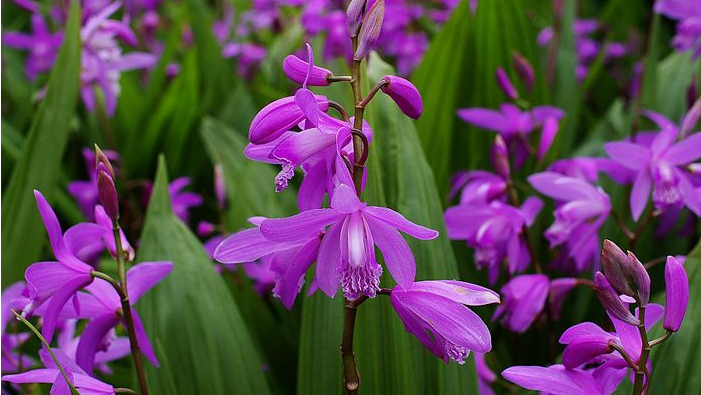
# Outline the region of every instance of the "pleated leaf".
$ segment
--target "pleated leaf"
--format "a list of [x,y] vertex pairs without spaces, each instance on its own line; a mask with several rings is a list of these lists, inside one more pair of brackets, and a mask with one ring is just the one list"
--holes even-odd
[[138,261],[170,260],[175,266],[167,278],[145,296],[137,306],[147,332],[153,341],[163,346],[156,349],[162,367],[158,368],[149,365],[148,373],[151,390],[155,394],[269,394],[270,390],[263,372],[263,365],[257,353],[237,307],[221,276],[216,273],[209,258],[198,240],[191,232],[172,212],[168,191],[168,180],[165,159],[161,157],[139,250]]
[[4,286],[20,279],[28,265],[39,259],[45,236],[32,193],[33,189],[41,190],[51,201],[61,169],[61,162],[68,140],[71,122],[74,115],[79,84],[81,42],[79,36],[81,13],[77,1],[72,1],[62,47],[50,77],[45,98],[33,122],[27,138],[24,142],[8,186],[4,193],[2,201],[2,285]]

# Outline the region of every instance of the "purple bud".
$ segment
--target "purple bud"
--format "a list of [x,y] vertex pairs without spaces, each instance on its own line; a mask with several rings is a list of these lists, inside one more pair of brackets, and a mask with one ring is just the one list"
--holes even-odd
[[512,58],[512,62],[515,70],[518,75],[525,84],[528,90],[531,91],[533,87],[535,77],[533,67],[527,59],[517,52],[513,52]]
[[98,196],[100,204],[102,205],[106,213],[113,222],[116,222],[119,218],[119,209],[118,198],[115,185],[113,180],[105,169],[104,165],[101,163],[98,171],[97,182]]
[[674,332],[678,331],[684,318],[688,302],[689,294],[689,284],[687,275],[684,268],[680,262],[672,256],[668,256],[665,268],[666,301],[663,328]]
[[594,280],[594,290],[598,298],[605,309],[611,316],[629,324],[636,326],[640,325],[640,321],[633,315],[625,304],[621,300],[617,294],[608,282],[605,276],[600,272],[596,272]]
[[626,273],[628,265],[628,256],[614,243],[607,239],[604,240],[601,255],[601,260],[607,279],[611,286],[617,293],[632,296],[634,295],[633,291],[628,281],[628,277]]
[[95,160],[96,158],[95,166],[96,170],[99,170],[100,164],[103,164],[110,177],[113,179],[115,178],[115,173],[112,166],[110,161],[105,153],[95,144]]
[[542,128],[540,140],[538,149],[537,154],[538,159],[542,159],[546,154],[551,146],[558,132],[559,128],[559,123],[557,118],[549,117],[544,120]]
[[363,20],[358,36],[358,46],[354,55],[354,59],[363,59],[372,50],[380,34],[384,17],[385,5],[384,0],[377,0],[372,6],[366,14]]
[[[259,111],[252,121],[249,130],[249,140],[254,144],[263,144],[273,141],[292,128],[304,119],[305,115],[295,102],[295,96],[290,96],[275,101],[269,104]],[[325,111],[328,109],[328,101],[326,97],[321,95],[315,95],[319,104],[320,110]]]
[[628,251],[628,265],[627,274],[629,278],[629,282],[636,293],[641,305],[644,306],[649,302],[650,288],[650,278],[644,266],[632,252]]
[[[303,84],[307,75],[309,68],[309,63],[301,59],[295,55],[288,55],[283,62],[283,70],[286,76],[295,83]],[[327,77],[334,74],[330,70],[316,66],[312,66],[307,80],[307,84],[313,86],[328,86],[329,84]]]
[[210,222],[206,221],[200,221],[197,226],[197,232],[199,236],[204,237],[205,237],[212,233],[215,229],[215,225]]
[[693,128],[695,127],[701,115],[701,97],[695,101],[693,105],[684,117],[681,124],[680,133],[680,137],[682,138],[688,135],[693,132]]
[[573,369],[601,355],[611,353],[613,349],[610,344],[614,341],[614,336],[603,336],[598,334],[579,336],[569,343],[563,352],[562,361],[564,366],[568,369]]
[[504,179],[507,180],[510,178],[510,166],[508,154],[508,150],[505,142],[501,135],[497,134],[491,151],[491,161],[496,173]]
[[351,0],[346,12],[347,18],[347,24],[351,37],[357,36],[362,16],[366,6],[367,0]]
[[517,91],[511,82],[507,74],[502,68],[498,68],[496,72],[497,81],[500,87],[507,97],[512,100],[516,100],[519,96]]
[[220,209],[224,208],[226,204],[226,186],[223,172],[223,168],[221,164],[216,164],[214,167],[214,187],[216,199]]
[[423,102],[420,94],[414,85],[406,79],[395,76],[389,75],[381,78],[387,82],[380,88],[384,93],[391,97],[405,115],[409,116],[410,118],[417,119],[421,116],[423,109]]
[[687,108],[691,108],[693,106],[694,102],[696,102],[699,97],[698,93],[697,84],[696,78],[692,80],[692,81],[688,87],[686,92],[686,96]]

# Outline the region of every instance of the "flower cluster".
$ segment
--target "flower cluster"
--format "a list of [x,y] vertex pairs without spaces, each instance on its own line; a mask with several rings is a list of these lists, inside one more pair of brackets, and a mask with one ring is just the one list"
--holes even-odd
[[[63,232],[55,213],[43,195],[38,191],[33,192],[56,261],[35,262],[25,272],[26,283],[17,283],[3,292],[3,354],[10,358],[7,365],[3,364],[3,373],[14,373],[24,361],[17,359],[14,349],[27,339],[26,333],[12,334],[6,331],[12,309],[21,310],[24,317],[41,316],[41,337],[46,346],[52,342],[56,331],[61,331],[57,337],[58,348],[54,350],[56,361],[47,357],[48,349],[40,351],[41,360],[46,368],[3,377],[3,381],[14,383],[44,382],[53,383],[52,393],[71,393],[67,390],[71,385],[82,389],[87,393],[113,393],[112,387],[93,378],[96,367],[103,371],[108,370],[106,362],[122,358],[131,351],[139,378],[142,393],[146,393],[144,374],[140,360],[142,354],[157,367],[158,362],[140,318],[133,306],[143,295],[169,274],[173,266],[171,262],[141,262],[126,270],[126,264],[134,259],[135,253],[119,225],[119,202],[115,185],[115,173],[107,154],[96,148],[96,152],[88,156],[94,158],[92,175],[94,192],[98,199],[93,208],[94,222],[80,223]],[[117,261],[119,281],[99,270],[99,258],[105,250]],[[115,330],[121,324],[128,334],[128,339],[117,336]],[[75,336],[77,320],[86,322],[79,336]],[[67,374],[58,374],[58,363]],[[24,368],[32,366],[31,360]]]
[[[344,37],[354,48],[352,76],[335,75],[332,71],[315,65],[311,46],[307,45],[306,60],[291,54],[283,62],[283,71],[293,81],[301,85],[294,95],[277,100],[263,108],[254,118],[249,129],[249,144],[244,152],[250,159],[282,166],[275,180],[277,192],[286,190],[297,169],[303,170],[304,177],[300,184],[298,198],[299,213],[287,218],[252,217],[248,220],[254,227],[230,235],[216,247],[212,257],[225,264],[255,262],[272,273],[273,293],[289,309],[303,288],[307,271],[316,263],[310,293],[317,289],[332,298],[341,290],[346,302],[346,308],[354,310],[362,303],[379,295],[389,295],[393,306],[409,332],[413,334],[437,357],[462,363],[472,350],[483,353],[491,349],[490,333],[483,321],[467,307],[500,302],[497,294],[483,287],[459,281],[416,281],[416,261],[401,232],[423,241],[438,237],[438,232],[416,224],[390,208],[371,206],[361,200],[366,177],[365,164],[372,139],[372,129],[362,118],[364,109],[378,91],[387,94],[407,117],[418,118],[422,112],[422,101],[419,93],[409,81],[397,76],[383,76],[365,97],[360,90],[362,60],[376,44],[385,13],[382,0],[371,5],[355,1],[349,6],[347,19],[352,35]],[[340,82],[350,83],[355,99],[355,117],[349,117],[341,105],[311,91],[309,86],[325,86]],[[397,285],[391,289],[380,287],[385,269]],[[356,378],[346,376],[346,385],[358,382]],[[330,116],[330,108],[341,114],[341,119]],[[352,352],[344,342],[342,353]],[[382,262],[376,254],[375,246],[382,253]],[[354,319],[345,325],[353,328]],[[330,204],[324,207],[325,196]]]
[[666,16],[671,19],[678,21],[677,28],[677,33],[672,42],[673,46],[680,52],[691,51],[694,59],[698,58],[701,54],[701,11],[693,0],[656,0],[654,8],[655,12]]

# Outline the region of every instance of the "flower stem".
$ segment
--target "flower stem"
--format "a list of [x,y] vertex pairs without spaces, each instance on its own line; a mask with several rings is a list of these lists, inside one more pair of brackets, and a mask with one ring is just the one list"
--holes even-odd
[[68,385],[70,389],[72,394],[80,395],[79,391],[76,389],[69,379],[63,368],[58,360],[54,354],[49,344],[46,340],[36,328],[27,320],[20,314],[13,309],[9,309],[16,317],[19,320],[29,328],[39,339],[50,355],[55,364]]
[[[357,306],[365,299],[359,299],[355,301],[345,300],[344,315],[344,325],[341,348],[341,352],[344,369],[344,389],[347,394],[357,394],[360,384],[360,379],[354,355],[353,346],[354,330],[357,312]],[[355,303],[361,300],[359,303]]]
[[116,250],[120,287],[122,292],[120,296],[124,321],[128,334],[130,345],[132,358],[136,372],[141,395],[149,395],[149,391],[146,376],[136,335],[134,323],[128,293],[126,274],[126,265],[124,261],[124,253],[121,241],[119,222],[115,220],[113,228]]
[[671,337],[671,336],[674,332],[667,330],[664,335],[649,342],[650,349],[662,343]]
[[638,327],[641,338],[641,350],[638,362],[638,368],[635,372],[635,378],[632,395],[640,395],[646,392],[647,387],[649,386],[650,378],[646,368],[651,347],[648,341],[647,332],[645,328],[645,306],[643,306],[638,303],[640,306],[638,316],[640,323]]

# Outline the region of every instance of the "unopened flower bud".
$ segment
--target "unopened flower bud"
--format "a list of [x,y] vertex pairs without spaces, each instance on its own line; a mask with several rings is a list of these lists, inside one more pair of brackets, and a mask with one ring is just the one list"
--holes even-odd
[[386,82],[381,89],[384,93],[391,97],[404,114],[414,119],[418,119],[421,115],[423,110],[423,102],[420,94],[414,85],[406,79],[400,77],[388,75],[381,78]]
[[633,291],[629,283],[626,273],[628,266],[628,256],[614,243],[607,239],[604,240],[601,255],[601,260],[607,279],[609,283],[617,293],[632,296],[634,295]]
[[630,280],[628,280],[637,296],[638,299],[643,307],[649,302],[650,288],[650,278],[644,266],[632,252],[628,251],[628,267],[627,274]]
[[680,131],[680,135],[682,138],[689,135],[691,133],[693,133],[693,129],[696,125],[698,121],[701,116],[701,98],[696,100],[682,120]]
[[497,68],[496,75],[497,81],[500,87],[507,97],[512,100],[516,100],[519,96],[517,91],[511,82],[507,74],[502,68]]
[[309,63],[301,59],[295,55],[288,55],[283,62],[283,70],[286,76],[292,81],[301,85],[306,81],[307,84],[313,86],[328,86],[329,84],[326,77],[334,75],[330,70],[313,65],[307,79],[307,73],[309,69]]
[[[269,104],[259,111],[252,121],[249,130],[249,140],[254,144],[262,144],[270,142],[276,139],[303,120],[305,116],[303,112],[295,102],[295,96],[290,96],[275,101]],[[315,95],[321,111],[326,111],[328,108],[328,101],[326,97],[321,95]]]
[[108,172],[110,177],[113,179],[115,178],[115,173],[111,163],[106,154],[95,144],[95,160],[96,158],[95,168],[99,170],[100,164],[103,164]]
[[100,202],[109,218],[114,222],[118,221],[119,215],[119,208],[117,191],[113,180],[103,166],[100,166],[98,170],[97,182],[98,196]]
[[215,225],[210,222],[206,221],[200,221],[197,226],[197,232],[199,236],[204,237],[205,237],[212,233],[215,229]]
[[599,334],[591,334],[589,335],[583,335],[579,336],[569,343],[563,353],[562,360],[564,366],[568,369],[573,369],[601,355],[613,352],[612,343],[616,341],[614,335],[606,336]]
[[220,209],[224,208],[226,204],[226,186],[224,177],[223,168],[221,164],[216,164],[214,167],[214,187],[216,199]]
[[377,0],[368,11],[363,19],[363,21],[358,34],[358,46],[354,56],[355,59],[363,59],[372,50],[380,34],[384,17],[385,5],[384,0]]
[[518,52],[513,52],[512,58],[512,62],[515,70],[519,77],[524,83],[529,91],[532,90],[535,78],[533,68],[529,61]]
[[346,12],[347,18],[347,24],[351,37],[357,36],[359,27],[363,16],[363,12],[366,6],[367,0],[351,0]]
[[597,297],[607,312],[613,317],[629,324],[636,326],[640,325],[640,321],[633,315],[614,290],[609,283],[603,273],[597,272],[594,279],[594,290]]
[[684,318],[688,302],[689,294],[689,284],[687,275],[683,266],[678,260],[668,255],[665,268],[665,276],[666,296],[665,311],[663,323],[663,328],[675,332],[679,329]]
[[496,173],[504,179],[507,180],[510,178],[510,166],[508,154],[508,150],[506,144],[504,140],[501,136],[497,134],[491,151],[491,161]]
[[547,117],[543,122],[539,144],[537,152],[537,158],[542,159],[546,155],[554,140],[558,132],[559,128],[559,122],[557,118],[553,117]]
[[698,79],[694,78],[688,87],[686,91],[686,98],[687,108],[691,108],[697,100],[699,96],[697,85],[697,80]]

